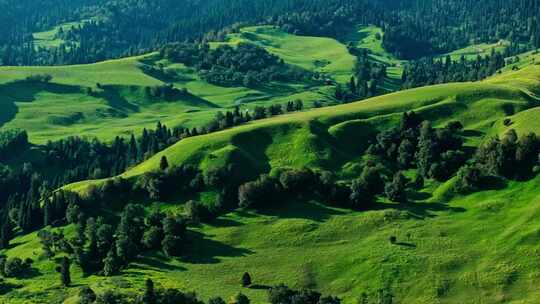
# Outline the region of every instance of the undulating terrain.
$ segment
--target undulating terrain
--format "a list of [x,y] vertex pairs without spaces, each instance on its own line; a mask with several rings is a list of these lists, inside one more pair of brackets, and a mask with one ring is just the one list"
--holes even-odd
[[[437,20],[441,9],[454,5],[435,1],[432,10],[402,0],[396,7],[384,1],[352,1],[331,15],[315,4],[256,5],[248,12],[242,12],[240,1],[218,18],[214,10],[225,5],[219,1],[185,3],[195,12],[174,24],[170,19],[184,11],[166,12],[173,4],[166,1],[155,7],[141,3],[124,6],[139,12],[139,5],[164,15],[160,23],[141,13],[133,18],[151,23],[146,30],[129,29],[128,11],[105,1],[73,1],[69,15],[60,18],[64,9],[51,9],[49,17],[29,16],[36,26],[22,26],[11,34],[27,33],[21,45],[0,39],[0,160],[0,303],[145,303],[391,304],[403,303],[537,303],[540,296],[540,121],[540,56],[535,46],[536,18],[530,17],[528,26],[518,22],[516,27],[530,32],[515,33],[502,26],[494,33],[465,31],[476,24],[463,13],[466,23],[454,28],[452,18]],[[523,19],[528,12],[520,6],[519,14],[501,16],[498,22]],[[435,24],[415,24],[410,18],[421,11]],[[105,28],[111,33],[100,41],[108,50],[96,48]],[[111,40],[121,29],[127,31],[123,41]],[[352,12],[360,8],[371,8],[358,18]],[[451,33],[457,36],[448,43],[440,37]],[[376,11],[385,21],[375,25]],[[475,5],[465,1],[472,12],[477,13]],[[409,22],[401,28],[396,20]],[[296,14],[303,9],[314,13]],[[308,27],[318,20],[321,26]]]

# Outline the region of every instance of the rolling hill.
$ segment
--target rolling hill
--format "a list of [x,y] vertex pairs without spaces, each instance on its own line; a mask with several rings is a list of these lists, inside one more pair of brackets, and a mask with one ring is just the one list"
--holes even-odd
[[[98,291],[113,288],[128,292],[141,291],[145,277],[152,277],[159,286],[194,290],[205,299],[218,295],[228,297],[240,292],[247,294],[254,303],[264,303],[266,298],[264,287],[283,283],[296,288],[310,287],[342,297],[345,303],[354,303],[365,292],[371,300],[377,299],[379,289],[390,290],[397,301],[405,303],[534,303],[538,295],[535,285],[539,283],[537,249],[539,225],[535,222],[540,202],[537,177],[527,182],[510,181],[502,187],[464,196],[451,192],[453,180],[441,184],[430,180],[408,205],[397,205],[381,199],[373,210],[360,212],[331,207],[319,201],[290,200],[263,212],[237,210],[222,216],[212,222],[191,228],[190,248],[182,260],[169,259],[159,254],[143,255],[118,277],[83,276],[76,266],[71,277],[79,285],[88,285]],[[359,174],[360,157],[375,132],[396,125],[404,111],[413,110],[439,127],[457,119],[465,126],[466,145],[474,147],[490,136],[503,135],[510,127],[521,134],[532,131],[540,133],[535,117],[540,101],[536,96],[540,89],[540,65],[531,65],[518,71],[509,71],[482,82],[440,85],[404,91],[359,102],[270,118],[215,133],[185,139],[124,173],[123,177],[131,179],[157,169],[162,156],[166,156],[172,166],[190,163],[204,170],[220,165],[233,163],[243,166],[245,172],[265,173],[287,167],[300,168],[305,166],[335,171],[340,179],[347,180]],[[3,296],[10,303],[39,303],[44,299],[53,302],[77,303],[77,288],[59,289],[52,262],[38,259],[41,249],[35,233],[16,238],[6,255],[35,259],[39,280],[31,278],[11,281],[23,287]],[[147,205],[147,210],[159,208],[183,213],[182,201],[157,202]],[[261,289],[240,288],[239,275],[248,270]],[[83,194],[90,186],[103,181],[86,181],[65,187]],[[213,196],[201,192],[199,199],[211,203]],[[65,235],[74,234],[74,226],[66,226]],[[397,236],[398,244],[388,242],[390,236]],[[513,125],[503,124],[509,118]]]
[[[302,99],[308,108],[315,100],[335,104],[331,86],[302,83],[272,83],[254,88],[238,86],[228,87],[213,85],[206,82],[192,69],[182,65],[161,60],[154,54],[108,61],[94,64],[50,67],[0,67],[0,92],[3,97],[0,102],[5,110],[0,116],[0,126],[5,129],[20,128],[28,131],[32,142],[39,144],[73,135],[78,135],[110,140],[117,136],[127,136],[133,133],[138,134],[144,128],[152,128],[158,120],[171,127],[200,127],[210,120],[218,110],[224,111],[238,105],[247,109],[255,106],[286,102],[297,99]],[[295,36],[267,27],[244,28],[242,36],[249,36],[249,42],[263,45],[269,51],[285,59],[286,63],[315,72],[320,72],[339,80],[349,79],[355,59],[348,52],[345,46],[333,39]],[[144,93],[145,88],[172,83],[177,88],[188,89],[189,95],[174,101],[146,97]],[[24,80],[31,75],[52,75],[51,83],[36,85]],[[149,74],[144,67],[164,68],[165,75]],[[53,43],[49,33],[37,33],[44,43]],[[231,33],[231,44],[238,43],[241,39]],[[320,52],[322,44],[332,46]]]

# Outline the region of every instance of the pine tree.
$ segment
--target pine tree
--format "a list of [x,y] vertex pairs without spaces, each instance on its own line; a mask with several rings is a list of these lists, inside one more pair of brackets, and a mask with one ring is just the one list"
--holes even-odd
[[146,287],[145,292],[142,298],[142,303],[145,304],[155,304],[157,303],[157,299],[156,294],[154,288],[154,284],[152,280],[151,279],[147,279],[146,282]]
[[248,287],[252,284],[252,280],[250,274],[247,272],[245,272],[242,277],[242,278],[241,282],[243,287]]
[[63,257],[61,261],[61,263],[59,267],[57,267],[57,270],[60,274],[60,278],[62,286],[67,287],[69,287],[71,283],[70,270],[71,263],[68,257]]
[[11,223],[7,217],[5,217],[4,222],[1,226],[0,229],[0,249],[4,249],[8,247],[10,241],[13,236],[12,230]]
[[116,252],[115,244],[113,243],[110,250],[109,251],[106,258],[103,261],[104,264],[103,273],[106,276],[112,276],[118,273],[120,269],[119,261]]
[[165,171],[169,166],[169,164],[166,156],[162,156],[161,160],[160,161],[160,169],[161,171]]

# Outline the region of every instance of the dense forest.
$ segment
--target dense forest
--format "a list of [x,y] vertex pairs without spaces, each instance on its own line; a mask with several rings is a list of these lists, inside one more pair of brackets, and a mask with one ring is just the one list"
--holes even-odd
[[[136,1],[126,0],[110,1],[90,0],[68,1],[24,1],[4,0],[0,3],[3,13],[0,22],[4,32],[0,40],[0,57],[3,65],[61,64],[93,62],[109,58],[141,53],[156,49],[167,43],[191,40],[221,40],[227,32],[232,31],[241,23],[257,24],[261,23],[278,25],[288,32],[303,35],[317,35],[339,37],[358,24],[374,24],[383,28],[385,32],[383,43],[386,49],[403,59],[416,59],[424,56],[447,52],[475,43],[484,42],[496,42],[503,39],[533,47],[540,47],[540,22],[538,18],[539,2],[532,0],[480,0],[433,0],[420,2],[411,0],[392,1],[380,0],[350,0],[314,1],[298,0],[292,1],[276,0],[270,1],[224,0],[201,1],[185,0],[180,4],[176,1]],[[82,24],[60,31],[57,36],[67,42],[58,48],[38,49],[33,45],[32,33],[50,28],[63,22],[85,20]]]

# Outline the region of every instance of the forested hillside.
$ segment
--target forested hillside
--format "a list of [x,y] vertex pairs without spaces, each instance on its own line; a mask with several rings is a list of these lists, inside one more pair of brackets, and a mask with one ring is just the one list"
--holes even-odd
[[[537,14],[540,4],[533,0],[490,1],[454,0],[449,1],[433,0],[420,2],[409,0],[392,1],[378,0],[287,1],[279,0],[268,1],[222,0],[202,1],[184,0],[180,2],[167,0],[153,1],[102,1],[98,0],[60,1],[18,1],[4,0],[0,3],[5,13],[0,18],[5,33],[0,37],[0,57],[4,65],[84,63],[147,52],[167,43],[204,38],[215,40],[223,39],[227,31],[234,31],[238,23],[256,24],[261,23],[278,25],[288,32],[298,34],[337,37],[352,26],[373,24],[382,27],[386,33],[384,37],[384,46],[398,57],[405,59],[416,59],[424,56],[449,52],[472,44],[484,42],[496,42],[502,39],[532,47],[540,47],[540,25]],[[53,34],[64,42],[59,47],[34,47],[33,33],[44,31],[68,22],[79,22]]]

